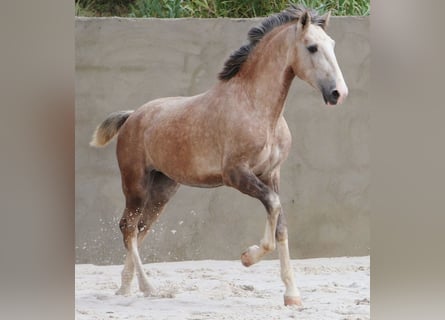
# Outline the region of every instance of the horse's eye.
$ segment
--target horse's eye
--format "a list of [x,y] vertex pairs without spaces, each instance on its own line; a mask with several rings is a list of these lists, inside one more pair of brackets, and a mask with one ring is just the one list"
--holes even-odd
[[310,53],[314,53],[317,52],[318,49],[317,45],[312,45],[308,47],[307,48]]

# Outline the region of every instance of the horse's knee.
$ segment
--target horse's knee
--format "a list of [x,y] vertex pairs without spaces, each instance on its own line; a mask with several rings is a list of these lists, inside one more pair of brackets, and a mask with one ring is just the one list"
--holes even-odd
[[287,240],[288,238],[287,226],[284,224],[278,224],[276,230],[276,235],[275,233],[276,239],[279,243],[280,242]]
[[267,195],[267,196],[265,200],[265,204],[267,208],[270,213],[275,215],[279,215],[282,207],[281,206],[281,202],[279,197],[278,194],[272,191]]

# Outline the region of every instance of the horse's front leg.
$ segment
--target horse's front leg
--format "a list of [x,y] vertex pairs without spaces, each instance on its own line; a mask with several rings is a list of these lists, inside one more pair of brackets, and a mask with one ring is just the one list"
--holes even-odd
[[287,305],[302,305],[299,291],[296,286],[295,283],[294,273],[290,262],[290,258],[288,244],[288,237],[287,226],[284,214],[282,210],[278,218],[276,232],[276,237],[278,250],[280,261],[280,270],[281,278],[285,285],[284,304]]
[[[288,244],[288,232],[286,220],[284,212],[281,207],[280,213],[278,217],[275,236],[277,241],[277,245],[280,261],[280,270],[281,278],[285,285],[284,304],[287,305],[302,305],[300,295],[300,293],[295,284],[294,272],[290,263],[290,258]],[[278,166],[264,182],[271,187],[276,193],[279,193],[280,177],[280,169]]]
[[278,195],[272,191],[270,195],[268,195],[266,201],[262,203],[266,202],[265,206],[267,210],[267,218],[264,233],[259,246],[257,245],[250,246],[241,256],[241,261],[244,266],[248,267],[256,263],[262,259],[264,255],[276,249],[275,232],[277,225],[278,219],[281,209],[281,204]]
[[228,168],[224,171],[223,178],[225,185],[235,188],[243,193],[260,200],[267,210],[267,221],[264,234],[259,246],[255,245],[250,247],[242,254],[241,259],[243,265],[247,267],[259,261],[266,254],[274,250],[276,245],[275,240],[275,233],[279,212],[280,214],[281,206],[280,201],[277,193],[275,192],[247,168],[238,166],[234,168]]
[[281,277],[286,287],[284,298],[285,305],[301,305],[301,301],[299,292],[295,285],[294,277],[290,262],[287,234],[287,227],[285,222],[281,204],[278,194],[279,174],[278,170],[273,173],[269,178],[262,181],[247,169],[243,168],[232,169],[226,171],[224,177],[224,181],[226,185],[231,186],[242,192],[258,199],[262,202],[267,211],[267,219],[264,234],[259,246],[255,245],[251,246],[242,254],[241,259],[243,265],[247,267],[259,261],[266,254],[274,250],[276,246],[276,239],[278,242],[278,246],[280,258],[281,273]]

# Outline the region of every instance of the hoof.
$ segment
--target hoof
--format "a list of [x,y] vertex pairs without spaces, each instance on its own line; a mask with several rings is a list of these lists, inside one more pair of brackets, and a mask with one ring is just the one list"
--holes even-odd
[[115,295],[129,296],[130,294],[130,289],[125,288],[121,288],[115,292]]
[[258,251],[261,249],[257,246],[256,245],[249,247],[246,251],[242,253],[241,257],[241,261],[244,266],[247,267],[248,267],[258,262],[258,258],[256,256],[258,255]]
[[152,291],[143,291],[143,293],[144,297],[148,297],[153,296],[153,295]]
[[140,289],[140,290],[143,294],[146,297],[155,296],[155,291],[153,287],[152,289],[151,285],[149,288],[144,289]]
[[241,260],[242,264],[246,267],[249,267],[254,264],[254,262],[251,256],[248,251],[245,251],[241,256]]
[[284,296],[284,305],[287,306],[293,305],[298,306],[302,306],[301,298],[297,296]]

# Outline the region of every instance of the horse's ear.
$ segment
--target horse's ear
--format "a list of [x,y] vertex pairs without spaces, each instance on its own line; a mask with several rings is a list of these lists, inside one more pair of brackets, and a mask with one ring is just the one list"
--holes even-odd
[[328,11],[328,12],[324,14],[321,18],[321,23],[322,23],[321,27],[324,29],[326,29],[328,27],[331,15],[331,11]]
[[311,18],[310,13],[306,10],[303,14],[299,19],[299,25],[300,25],[302,30],[305,30],[307,26],[309,26],[311,22]]

